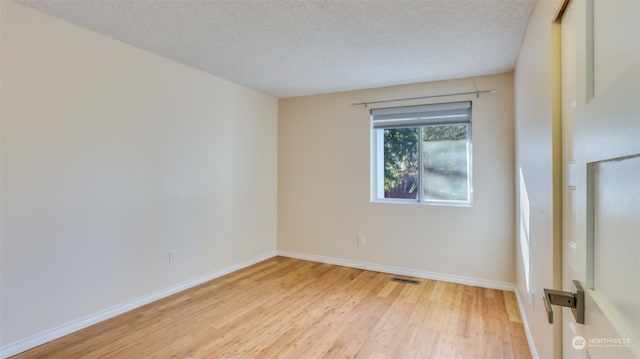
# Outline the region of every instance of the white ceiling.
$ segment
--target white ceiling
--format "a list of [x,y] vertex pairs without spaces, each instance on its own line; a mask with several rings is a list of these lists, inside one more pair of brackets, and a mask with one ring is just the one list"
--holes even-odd
[[536,0],[412,0],[406,1],[356,0],[239,0],[233,1],[207,0],[22,0],[23,4],[132,45],[281,98],[314,94],[501,73],[512,70],[533,5]]

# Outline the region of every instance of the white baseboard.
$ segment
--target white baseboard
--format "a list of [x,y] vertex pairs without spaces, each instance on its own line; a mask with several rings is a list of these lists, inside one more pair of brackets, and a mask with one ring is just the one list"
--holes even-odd
[[103,310],[55,327],[24,339],[0,347],[0,358],[5,358],[17,354],[97,323],[158,300],[208,281],[225,275],[273,257],[277,255],[277,251],[271,251],[255,257],[242,261],[233,264],[210,273],[205,274],[183,282],[171,287],[163,289]]
[[392,274],[408,276],[455,283],[494,289],[509,291],[515,291],[515,285],[512,283],[482,279],[470,277],[447,274],[418,270],[414,269],[390,266],[349,260],[290,251],[283,250],[279,250],[277,255],[293,258],[343,266]]
[[534,340],[527,320],[521,298],[517,289],[516,288],[515,293],[520,313],[520,316],[522,320],[525,333],[529,348],[530,348],[530,352],[533,359],[539,359],[539,355],[538,355]]

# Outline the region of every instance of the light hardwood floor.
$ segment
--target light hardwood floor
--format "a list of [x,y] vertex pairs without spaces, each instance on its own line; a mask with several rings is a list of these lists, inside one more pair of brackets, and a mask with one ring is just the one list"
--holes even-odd
[[20,354],[16,358],[296,358],[530,358],[529,352],[514,293],[416,278],[421,283],[413,284],[392,281],[393,275],[280,257],[276,257],[158,301]]

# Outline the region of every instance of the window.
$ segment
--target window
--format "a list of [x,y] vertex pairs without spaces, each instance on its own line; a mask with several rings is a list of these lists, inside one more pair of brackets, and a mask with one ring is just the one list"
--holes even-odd
[[378,109],[371,110],[372,126],[372,196],[374,201],[413,202],[458,205],[471,205],[471,102],[451,103]]

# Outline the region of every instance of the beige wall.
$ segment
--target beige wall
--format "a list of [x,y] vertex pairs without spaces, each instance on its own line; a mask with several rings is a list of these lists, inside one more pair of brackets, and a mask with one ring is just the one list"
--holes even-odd
[[555,325],[548,324],[542,299],[543,288],[561,288],[561,257],[560,218],[561,212],[560,193],[561,167],[558,168],[560,151],[559,145],[560,121],[557,105],[558,86],[557,77],[558,63],[554,63],[553,46],[560,46],[557,41],[553,40],[552,25],[561,2],[555,1],[538,1],[530,18],[527,30],[514,73],[516,128],[516,171],[522,170],[529,198],[530,227],[529,231],[531,292],[527,292],[519,241],[517,241],[516,260],[517,291],[521,301],[525,323],[534,342],[532,348],[542,358],[552,358],[561,356],[560,327],[557,320]]
[[[111,307],[257,257],[276,253],[277,127],[277,99],[134,48],[11,2],[1,1],[2,150],[1,342],[3,346]],[[177,250],[176,263],[169,265],[168,251]]]
[[[506,283],[514,283],[514,199],[513,78],[511,73],[501,75],[297,98],[281,100],[279,106],[279,147],[278,242],[279,250],[351,261]],[[496,94],[433,99],[430,103],[473,100],[473,175],[474,203],[472,207],[458,207],[377,203],[370,202],[370,122],[369,109],[351,104],[357,102],[471,91],[478,89],[498,89]],[[357,247],[357,233],[365,235],[365,247]],[[418,102],[406,102],[398,105],[410,105]]]

